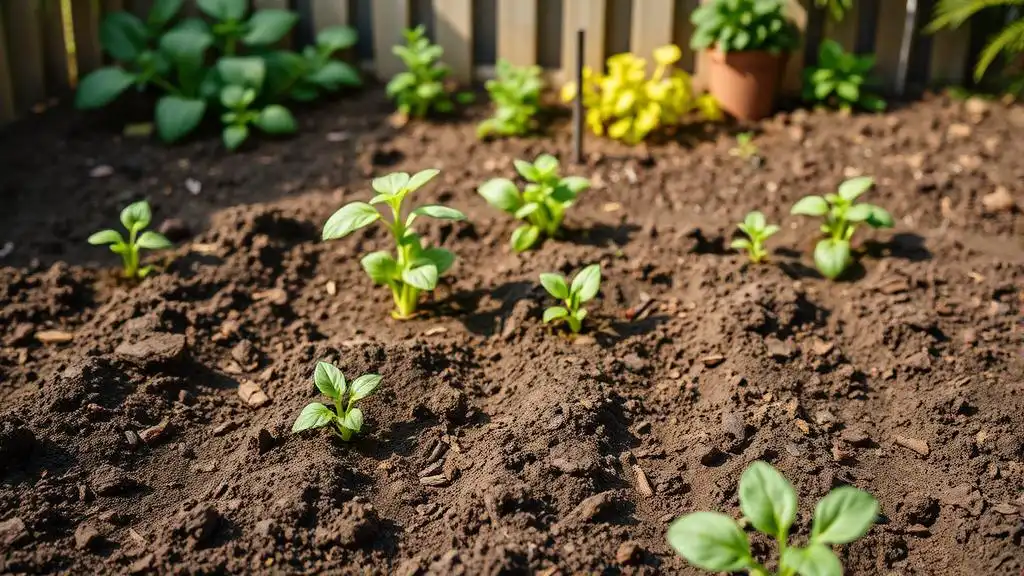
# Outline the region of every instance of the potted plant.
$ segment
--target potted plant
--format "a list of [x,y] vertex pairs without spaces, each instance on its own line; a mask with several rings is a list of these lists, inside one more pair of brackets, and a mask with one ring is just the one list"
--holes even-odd
[[708,51],[706,77],[709,91],[720,103],[723,109],[740,120],[755,120],[770,115],[789,51],[798,45],[798,30],[785,15],[784,0],[710,0],[693,12],[691,20],[696,28],[690,41],[692,49]]

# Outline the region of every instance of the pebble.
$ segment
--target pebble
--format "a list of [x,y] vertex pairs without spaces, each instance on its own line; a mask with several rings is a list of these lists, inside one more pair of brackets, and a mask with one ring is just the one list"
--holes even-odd
[[118,346],[114,353],[123,358],[145,365],[169,365],[177,363],[185,359],[187,353],[185,336],[178,334],[158,333],[136,342],[126,342]]
[[954,139],[968,138],[972,134],[973,130],[969,125],[961,123],[955,123],[950,125],[947,131],[947,137]]
[[923,456],[927,456],[930,451],[927,442],[923,441],[923,440],[897,435],[894,438],[895,443],[911,450]]
[[89,175],[93,178],[105,178],[110,176],[114,174],[114,170],[112,166],[108,165],[98,165],[90,170]]
[[994,191],[983,196],[981,200],[985,212],[990,213],[1008,212],[1015,209],[1017,205],[1015,200],[1006,187],[1002,186],[998,186]]
[[717,354],[712,354],[705,357],[701,360],[706,367],[712,368],[717,366],[723,363],[726,359],[725,355]]
[[97,528],[91,524],[83,523],[76,528],[74,536],[76,548],[80,550],[84,550],[94,548],[103,540]]
[[155,442],[161,439],[167,431],[169,423],[169,419],[165,418],[160,422],[139,432],[138,437],[147,444]]
[[794,348],[792,344],[780,340],[772,337],[765,338],[765,344],[769,354],[775,359],[779,361],[787,360],[793,356],[794,352]]
[[631,540],[621,544],[618,548],[616,554],[616,560],[619,564],[626,565],[635,563],[643,557],[643,550],[637,542]]
[[184,183],[185,187],[192,195],[196,195],[200,194],[203,188],[202,183],[198,180],[194,178],[187,178]]
[[73,339],[73,334],[69,332],[60,330],[44,330],[35,333],[35,339],[44,344],[59,344],[71,342]]
[[14,517],[0,523],[0,550],[6,550],[12,547],[23,543],[31,539],[31,534],[28,530],[24,522],[18,517]]
[[849,444],[856,446],[868,446],[871,442],[871,438],[865,430],[858,428],[846,428],[840,435],[840,439]]
[[252,408],[259,408],[269,403],[270,399],[257,383],[250,380],[244,380],[239,384],[238,391],[238,396]]
[[214,436],[221,436],[234,430],[239,427],[239,423],[230,419],[229,421],[223,423],[214,428],[213,433]]

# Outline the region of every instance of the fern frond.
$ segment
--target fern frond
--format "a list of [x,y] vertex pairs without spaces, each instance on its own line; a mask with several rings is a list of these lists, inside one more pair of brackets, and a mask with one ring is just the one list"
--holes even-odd
[[1024,6],[1024,0],[938,0],[934,12],[934,18],[925,29],[925,33],[932,33],[945,28],[957,28],[978,12],[986,8],[1000,6]]
[[986,70],[1000,53],[1015,54],[1024,53],[1024,19],[1020,19],[1008,25],[996,35],[992,37],[982,51],[975,69],[975,80],[980,81]]

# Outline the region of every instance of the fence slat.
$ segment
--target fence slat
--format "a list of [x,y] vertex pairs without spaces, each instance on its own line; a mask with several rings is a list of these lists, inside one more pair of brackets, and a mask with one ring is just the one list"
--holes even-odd
[[63,15],[61,11],[61,0],[44,0],[43,6],[45,38],[45,67],[48,96],[58,96],[67,90],[69,86],[68,59],[67,49],[65,41],[65,33]]
[[[836,22],[829,13],[826,16],[824,39],[830,39],[839,43],[846,52],[853,52],[856,47],[859,27],[858,22],[860,15],[856,1],[852,6],[850,10],[846,11],[841,22]],[[885,0],[886,3],[891,2],[898,2],[901,0]]]
[[374,66],[376,74],[380,79],[385,80],[389,79],[404,69],[403,63],[392,53],[392,46],[404,43],[402,32],[409,26],[411,10],[408,0],[376,0],[372,5],[371,13],[374,51]]
[[43,33],[43,20],[42,3],[22,0],[3,4],[5,8],[5,19],[7,23],[7,45],[12,56],[9,66],[13,85],[15,107],[18,112],[23,112],[35,105],[46,100],[46,90]]
[[332,26],[346,26],[350,24],[349,0],[312,0],[311,8],[312,16],[312,29],[314,33]]
[[517,66],[525,66],[537,64],[538,60],[537,32],[538,28],[538,9],[537,0],[497,0],[497,59],[504,59]]
[[99,4],[97,0],[81,0],[72,3],[72,13],[77,77],[80,78],[102,65],[102,53],[98,38],[99,14]]
[[[652,55],[654,49],[673,43],[673,29],[675,18],[675,0],[632,0],[632,19],[630,37],[630,52],[647,59],[649,73],[655,66]],[[681,15],[688,19],[688,14]]]
[[604,66],[606,0],[564,0],[563,8],[564,12],[562,40],[562,73],[563,79],[573,78],[576,65],[576,36],[578,28],[584,28],[586,32],[584,51],[584,64],[590,66],[596,70],[603,70]]
[[933,37],[930,62],[929,84],[938,85],[963,84],[967,71],[967,62],[970,45],[971,34],[969,26],[962,26],[954,30],[943,30],[936,33]]
[[682,49],[682,57],[679,63],[680,68],[691,73],[695,72],[696,53],[689,47],[694,28],[690,20],[691,14],[699,4],[699,0],[675,0],[673,24],[673,41]]
[[9,61],[9,56],[10,52],[8,48],[4,15],[2,10],[0,10],[0,126],[13,120],[16,116],[15,111],[13,91]]
[[444,50],[444,60],[451,70],[451,77],[458,82],[467,83],[472,80],[473,26],[472,0],[434,0],[434,28],[437,42]]
[[883,79],[883,84],[886,90],[891,92],[897,87],[896,76],[899,68],[900,54],[904,31],[904,24],[906,13],[906,7],[903,0],[883,0],[879,5],[876,33],[875,53],[877,58],[876,74]]
[[809,19],[809,11],[814,9],[811,0],[790,0],[786,7],[786,13],[799,30],[799,44],[797,49],[789,55],[785,66],[783,82],[780,91],[785,94],[799,93],[801,88],[803,69],[805,60],[803,51],[807,49],[806,33]]

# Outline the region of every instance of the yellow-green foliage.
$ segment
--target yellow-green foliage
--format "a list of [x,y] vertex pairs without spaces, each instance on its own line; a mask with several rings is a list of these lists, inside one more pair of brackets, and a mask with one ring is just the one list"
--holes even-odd
[[[594,133],[633,144],[641,142],[649,134],[660,127],[679,124],[687,113],[699,110],[706,119],[717,120],[723,116],[716,102],[710,95],[694,95],[690,74],[672,67],[681,57],[679,46],[667,45],[653,51],[656,68],[651,78],[646,77],[646,59],[627,53],[614,55],[607,59],[607,74],[596,72],[588,67],[584,67],[582,92],[587,124]],[[577,88],[574,82],[563,86],[562,99],[568,102],[576,97]]]

